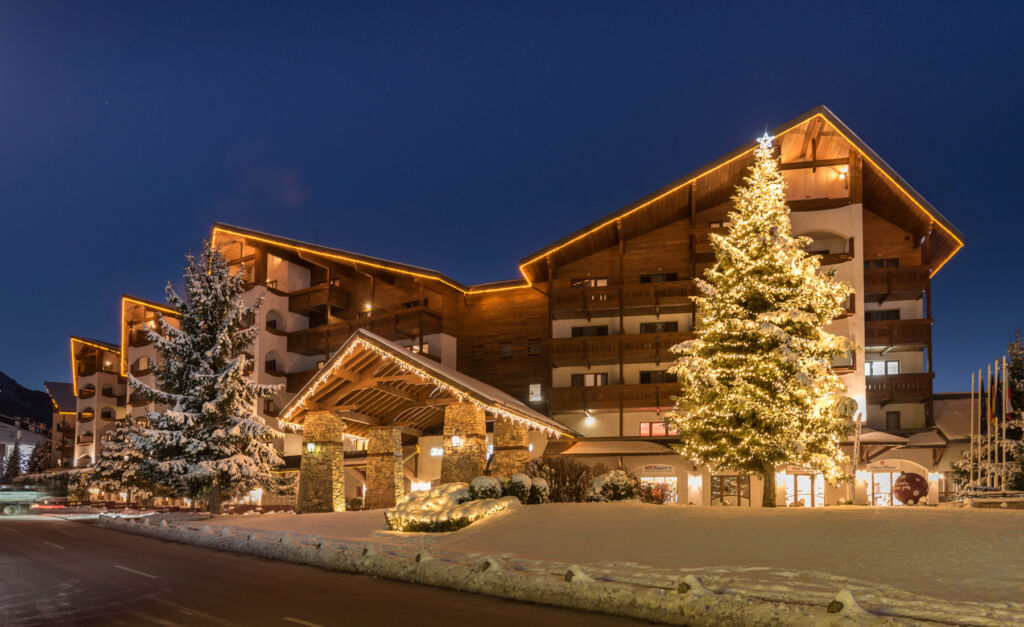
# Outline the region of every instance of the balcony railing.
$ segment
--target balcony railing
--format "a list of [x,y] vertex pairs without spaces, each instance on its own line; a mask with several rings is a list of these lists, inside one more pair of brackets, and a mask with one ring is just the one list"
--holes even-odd
[[425,306],[420,306],[389,312],[377,312],[370,316],[292,332],[288,334],[287,351],[308,355],[327,354],[338,348],[356,329],[365,328],[391,340],[412,338],[442,332],[442,314]]
[[552,314],[556,318],[566,318],[614,315],[621,311],[633,315],[659,312],[664,313],[692,310],[691,296],[696,295],[696,288],[692,280],[675,281],[644,283],[631,283],[598,287],[565,287],[552,289],[549,296]]
[[631,384],[621,385],[568,387],[554,388],[549,391],[549,410],[553,412],[564,411],[616,410],[621,407],[625,409],[669,409],[675,406],[673,397],[679,394],[679,385],[674,383],[661,384]]
[[350,303],[349,293],[339,286],[324,283],[293,292],[289,294],[289,311],[304,314],[325,309],[328,305],[340,312],[347,310]]
[[83,411],[78,413],[78,422],[83,423],[92,421],[95,417],[95,413],[92,411]]
[[78,398],[86,399],[94,397],[96,393],[96,388],[91,385],[81,388],[79,391]]
[[868,402],[884,404],[898,402],[919,402],[931,398],[933,374],[927,373],[910,373],[906,374],[871,376],[865,377],[866,387],[866,394]]
[[921,266],[913,266],[909,267],[883,268],[864,268],[865,295],[880,297],[881,301],[889,297],[900,298],[916,298],[927,288],[930,273],[928,268]]
[[131,347],[143,347],[152,343],[149,333],[147,328],[143,327],[131,331],[129,335],[129,343]]
[[94,443],[94,437],[91,433],[77,437],[77,445],[88,445]]
[[922,347],[928,344],[931,338],[932,320],[928,319],[914,319],[910,320],[865,321],[865,346],[869,348],[912,347]]
[[692,332],[671,332],[667,333],[603,336],[550,339],[550,352],[552,364],[557,367],[563,366],[619,363],[620,359],[624,363],[659,363],[674,360],[675,356],[670,350],[672,346],[693,337]]

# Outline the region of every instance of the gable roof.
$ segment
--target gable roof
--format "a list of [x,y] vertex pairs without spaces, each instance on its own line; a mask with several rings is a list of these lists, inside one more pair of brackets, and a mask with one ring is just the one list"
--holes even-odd
[[51,398],[52,403],[59,413],[76,413],[76,400],[74,392],[74,387],[71,383],[63,382],[51,382],[47,381],[44,385]]
[[397,365],[400,371],[417,375],[423,381],[418,385],[428,385],[445,391],[463,401],[471,402],[491,413],[553,434],[574,437],[578,434],[566,426],[540,413],[508,394],[450,367],[446,366],[364,329],[359,329],[338,349],[311,380],[305,384],[281,411],[281,419],[286,422],[301,416],[307,403],[313,401],[319,393],[326,392],[338,372],[343,371],[348,357],[358,349],[368,349],[383,361]]
[[[933,222],[939,227],[935,232],[950,241],[938,241],[939,248],[944,251],[932,274],[936,273],[963,245],[963,236],[957,229],[825,106],[819,106],[772,130],[772,135],[782,139],[789,133],[807,128],[811,124],[828,125],[843,142],[834,142],[830,148],[838,152],[847,145],[856,149],[870,166],[871,176],[876,170],[883,181],[887,181],[902,200],[924,220]],[[537,266],[547,257],[590,236],[616,228],[617,221],[655,209],[658,202],[699,182],[706,182],[721,171],[728,171],[734,179],[746,168],[745,158],[750,156],[757,145],[756,140],[751,142],[699,169],[694,171],[650,194],[586,226],[523,258],[520,263],[520,271],[531,284],[547,272]],[[724,198],[728,199],[732,192],[731,187]]]

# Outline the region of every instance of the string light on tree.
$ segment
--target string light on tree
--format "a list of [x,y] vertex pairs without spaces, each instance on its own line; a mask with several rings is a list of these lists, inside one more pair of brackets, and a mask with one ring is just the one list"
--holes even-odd
[[819,257],[808,255],[805,249],[810,239],[793,237],[786,197],[786,185],[774,152],[774,138],[764,133],[754,151],[754,163],[742,185],[737,188],[727,234],[710,236],[717,263],[696,281],[702,295],[694,298],[696,309],[695,339],[673,348],[681,356],[671,370],[678,375],[682,390],[670,419],[680,435],[679,453],[700,463],[757,475],[765,480],[764,505],[775,505],[775,466],[795,463],[817,469],[834,481],[844,478],[840,442],[852,427],[845,387],[830,367],[834,359],[854,348],[848,339],[825,332],[825,326],[841,315],[852,288],[834,278],[834,272],[821,273]]

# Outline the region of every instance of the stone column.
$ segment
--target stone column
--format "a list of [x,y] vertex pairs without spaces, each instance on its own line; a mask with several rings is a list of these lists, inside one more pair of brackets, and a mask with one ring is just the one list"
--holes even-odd
[[495,420],[493,437],[494,451],[494,456],[491,462],[491,475],[498,477],[508,477],[514,474],[523,472],[529,459],[529,430],[525,424],[499,418]]
[[303,443],[296,511],[300,513],[335,512],[345,510],[344,460],[343,444],[344,422],[340,417],[326,413],[311,413],[306,416],[303,429]]
[[441,483],[460,482],[469,482],[476,477],[483,475],[486,465],[486,426],[484,410],[470,403],[454,403],[446,406],[443,431],[443,454],[441,462]]
[[404,481],[401,430],[393,427],[376,427],[371,430],[367,447],[367,459],[366,474],[367,490],[364,502],[365,509],[377,509],[393,507],[404,494]]

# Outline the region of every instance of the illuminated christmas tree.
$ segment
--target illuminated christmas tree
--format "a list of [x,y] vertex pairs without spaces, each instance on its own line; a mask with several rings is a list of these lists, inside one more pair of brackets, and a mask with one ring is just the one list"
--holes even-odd
[[754,152],[755,162],[734,197],[728,234],[710,236],[717,263],[696,281],[703,296],[696,297],[695,338],[674,348],[680,356],[673,369],[682,384],[672,421],[681,437],[677,450],[689,459],[708,465],[760,476],[765,480],[764,506],[775,506],[775,474],[777,465],[796,464],[816,468],[834,482],[843,478],[840,439],[852,429],[844,386],[831,368],[834,358],[853,349],[848,339],[825,332],[825,326],[842,314],[852,288],[834,278],[834,272],[819,272],[820,259],[805,252],[809,238],[793,238],[784,180],[773,152],[773,138],[765,135]]

